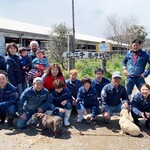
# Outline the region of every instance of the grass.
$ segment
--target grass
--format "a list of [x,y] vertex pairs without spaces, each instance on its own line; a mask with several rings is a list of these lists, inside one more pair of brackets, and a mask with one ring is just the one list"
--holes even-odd
[[[91,79],[95,78],[95,74],[94,73],[95,69],[101,67],[101,61],[98,59],[76,59],[75,66],[75,67],[78,71],[78,78],[81,79],[84,77],[90,77]],[[116,54],[113,54],[115,55],[112,55],[111,59],[107,61],[106,66],[106,68],[107,72],[103,75],[106,77],[110,79],[111,79],[111,76],[114,71],[119,71],[123,74],[122,72],[122,61],[124,56],[119,54],[120,55]],[[66,79],[69,78],[68,71],[63,71],[64,75]],[[125,76],[123,75],[122,82],[124,85],[125,81]]]

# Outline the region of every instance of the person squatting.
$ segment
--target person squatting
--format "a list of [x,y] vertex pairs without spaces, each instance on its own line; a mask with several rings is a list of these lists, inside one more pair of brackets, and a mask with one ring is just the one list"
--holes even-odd
[[[6,48],[8,54],[6,58],[0,57],[3,62],[4,66],[1,67],[0,74],[0,124],[4,124],[7,118],[7,122],[8,128],[14,128],[14,127],[22,129],[33,123],[34,125],[34,121],[32,117],[35,113],[44,113],[48,115],[52,115],[59,116],[63,121],[64,126],[74,125],[69,121],[74,107],[77,111],[78,117],[75,116],[78,123],[80,123],[84,120],[93,121],[96,119],[99,114],[102,114],[103,120],[107,122],[111,121],[111,116],[115,113],[120,113],[121,109],[126,109],[132,113],[133,120],[136,125],[140,126],[138,118],[146,118],[146,126],[149,130],[150,114],[150,85],[143,82],[139,88],[140,92],[134,95],[132,102],[128,97],[131,93],[127,88],[131,88],[128,86],[124,87],[121,83],[122,79],[122,74],[118,71],[113,72],[110,80],[103,76],[104,72],[100,67],[95,70],[95,77],[92,81],[90,78],[85,77],[80,80],[78,78],[78,71],[75,69],[70,70],[69,75],[69,79],[65,80],[62,70],[58,64],[50,64],[44,54],[44,50],[39,50],[39,46],[36,41],[32,41],[30,44],[31,51],[30,51],[29,55],[25,48],[18,49],[17,45],[13,43],[8,44]],[[134,52],[126,55],[123,61],[123,71],[127,76],[126,68],[126,64],[129,58]],[[36,74],[29,82],[27,76],[29,76],[33,69],[40,70],[40,75]],[[146,55],[141,49],[136,59],[144,55],[148,62],[149,55]],[[127,79],[129,78],[133,80],[135,77],[132,76],[129,68]],[[142,79],[144,76],[148,76],[149,72],[145,72],[148,74],[143,74]],[[133,44],[141,44],[137,41],[134,41]],[[14,122],[17,115],[17,120],[15,125]],[[18,50],[20,55],[18,57]],[[132,63],[130,66],[134,66]]]

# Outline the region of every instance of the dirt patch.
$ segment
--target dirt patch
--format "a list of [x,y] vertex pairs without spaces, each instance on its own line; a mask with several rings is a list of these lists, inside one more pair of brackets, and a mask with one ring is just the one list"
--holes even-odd
[[98,150],[103,150],[107,149],[112,150],[121,150],[119,149],[126,150],[134,149],[138,150],[141,149],[145,150],[149,150],[150,140],[150,131],[149,131],[144,127],[142,128],[142,132],[144,136],[140,138],[136,137],[132,137],[128,135],[122,135],[118,132],[120,129],[118,122],[119,117],[117,116],[113,116],[111,122],[109,123],[105,123],[103,122],[101,117],[95,122],[89,122],[84,120],[82,123],[77,123],[76,120],[76,114],[73,114],[71,118],[71,127],[63,127],[62,135],[58,138],[53,138],[54,134],[50,131],[46,131],[45,133],[41,133],[41,131],[37,130],[35,126],[31,126],[21,130],[17,129],[11,131],[5,128],[6,125],[0,126],[1,131],[0,134],[0,150],[28,150],[26,149],[33,150],[41,149],[44,150],[78,150],[89,150],[93,149]]

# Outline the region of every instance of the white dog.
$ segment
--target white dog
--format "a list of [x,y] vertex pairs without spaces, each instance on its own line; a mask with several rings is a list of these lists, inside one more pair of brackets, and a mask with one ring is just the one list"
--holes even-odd
[[127,133],[133,136],[139,136],[141,133],[140,128],[131,121],[130,118],[129,114],[127,109],[122,109],[120,113],[120,118],[119,123],[121,130],[121,134],[126,133]]

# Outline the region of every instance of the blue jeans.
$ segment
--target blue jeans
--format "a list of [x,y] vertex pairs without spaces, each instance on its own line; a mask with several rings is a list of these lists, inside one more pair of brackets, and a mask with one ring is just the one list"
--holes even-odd
[[18,83],[20,84],[17,84],[17,88],[19,95],[20,97],[23,91],[23,87],[22,83]]
[[104,114],[106,112],[108,112],[110,116],[107,120],[104,121],[109,121],[113,113],[120,113],[120,112],[124,107],[124,106],[121,102],[119,105],[115,106],[108,106],[103,113]]
[[15,105],[11,105],[7,107],[7,108],[3,106],[0,107],[0,117],[6,117],[7,114],[8,118],[11,117],[15,117],[15,114],[17,110],[17,107]]
[[[17,127],[20,128],[25,128],[27,123],[32,116],[34,114],[38,112],[36,111],[28,111],[26,114],[26,119],[22,119],[21,117],[20,116],[17,122]],[[47,110],[53,111],[54,109],[54,105],[51,105]],[[19,115],[21,116],[23,114]],[[46,111],[46,110],[45,109],[45,111]]]
[[127,94],[130,95],[132,94],[132,91],[134,87],[135,84],[136,86],[140,91],[140,89],[141,85],[144,84],[145,84],[145,79],[144,78],[136,77],[127,77],[126,81],[125,85],[126,83],[125,87],[126,85]]
[[99,105],[97,105],[97,107],[94,105],[89,106],[91,105],[79,104],[78,102],[76,105],[76,109],[78,110],[82,110],[83,108],[88,109],[90,109],[91,113],[92,114],[94,118],[98,115],[99,111]]
[[[71,110],[72,108],[72,106],[70,102],[67,102],[66,105],[62,106],[62,105],[58,107],[68,110]],[[57,109],[54,111],[54,115],[58,116],[62,118],[64,118],[65,113],[63,113],[59,112],[59,109]]]

